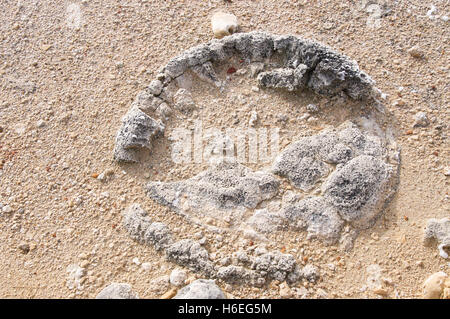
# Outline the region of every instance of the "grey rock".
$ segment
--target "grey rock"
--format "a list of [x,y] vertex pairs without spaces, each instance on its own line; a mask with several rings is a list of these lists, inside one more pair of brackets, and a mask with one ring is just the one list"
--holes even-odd
[[169,282],[169,276],[165,275],[155,278],[150,281],[149,286],[150,291],[158,295],[161,295],[165,293],[169,288],[170,287]]
[[332,205],[337,208],[342,218],[358,228],[367,228],[371,226],[375,218],[382,210],[393,189],[394,189],[392,176],[394,176],[393,167],[376,157],[365,155],[361,155],[351,160],[343,166],[332,173],[322,187],[325,199]]
[[273,39],[271,35],[266,33],[260,32],[250,32],[248,33],[237,33],[225,38],[225,39],[230,38],[231,41],[234,42],[234,47],[238,55],[245,59],[252,61],[262,61],[267,58],[271,56],[273,52]]
[[292,272],[290,272],[287,276],[286,280],[289,285],[292,285],[296,283],[303,277],[303,273],[301,268],[297,265]]
[[217,273],[217,278],[218,278],[226,282],[233,283],[251,283],[252,279],[256,277],[256,273],[253,271],[243,267],[243,266],[230,265],[223,267],[219,267]]
[[230,58],[235,54],[234,43],[231,41],[225,40],[225,37],[224,39],[218,40],[215,39],[209,42],[210,51],[211,57],[211,62],[222,62]]
[[210,83],[220,88],[222,85],[221,81],[219,80],[217,75],[211,62],[206,62],[204,64],[192,67],[192,71],[202,80],[206,82]]
[[179,265],[186,267],[196,272],[200,272],[211,276],[214,272],[214,265],[209,259],[209,255],[206,249],[202,247],[200,243],[196,241],[189,239],[185,239],[177,242],[167,247],[166,253],[166,257],[169,261],[174,262]]
[[198,279],[193,282],[187,286],[179,290],[178,294],[172,299],[226,299],[226,297],[222,290],[217,286],[214,280]]
[[255,208],[261,201],[274,197],[278,190],[279,182],[273,175],[259,171],[255,172],[248,168],[238,163],[222,163],[184,181],[168,183],[160,182],[151,182],[147,184],[147,192],[150,197],[163,205],[166,205],[178,212],[182,212],[187,208],[189,209],[183,213],[201,216],[207,215],[215,218],[223,219],[223,211],[238,208]]
[[189,49],[182,54],[169,61],[163,70],[169,77],[174,78],[178,77],[185,72],[188,68],[208,62],[212,57],[212,53],[210,48],[208,44],[202,44]]
[[336,208],[326,202],[326,200],[322,197],[309,197],[302,200],[286,206],[282,211],[282,215],[289,221],[289,225],[292,227],[301,229],[306,228],[309,238],[318,238],[328,244],[334,244],[339,240],[341,231],[344,223],[340,217]]
[[124,283],[111,283],[111,284],[104,288],[96,297],[96,299],[139,299],[139,298],[138,294],[133,291],[131,285]]
[[159,80],[154,80],[149,84],[148,89],[149,93],[155,96],[161,94],[163,87],[163,83]]
[[312,144],[314,137],[306,137],[288,146],[281,154],[277,156],[273,165],[273,172],[278,175],[286,177],[297,187],[305,191],[312,189],[318,180],[328,175],[329,169],[326,164],[315,158],[316,150]]
[[317,267],[313,266],[315,265],[308,264],[304,266],[301,272],[302,273],[302,277],[309,281],[310,282],[314,283],[315,282],[319,279],[319,273]]
[[160,103],[162,103],[162,99],[159,98],[150,93],[148,89],[147,89],[138,93],[132,105],[132,108],[137,108],[147,114],[150,114],[156,110]]
[[185,271],[181,269],[177,268],[171,272],[169,279],[171,284],[178,287],[184,285],[185,282],[187,278],[187,275]]
[[358,70],[357,65],[354,64],[342,57],[334,57],[336,58],[327,57],[319,62],[312,73],[307,86],[319,94],[330,96],[336,95],[340,92],[344,92],[352,98],[356,100],[362,100],[368,98],[372,93],[372,88],[373,82],[367,74]]
[[450,248],[450,218],[446,218],[438,219],[433,218],[428,220],[424,236],[424,245],[429,246],[436,242],[437,242],[438,246],[439,253],[442,258],[448,259],[449,257],[448,251]]
[[276,157],[272,169],[275,174],[288,178],[294,185],[302,190],[307,191],[311,190],[319,180],[325,178],[329,173],[332,168],[325,163],[334,164],[344,164],[356,156],[365,154],[379,157],[381,158],[385,156],[385,152],[381,139],[373,135],[363,134],[359,128],[353,123],[348,121],[333,129],[327,129],[316,135],[302,138],[291,144]]
[[[218,62],[223,61],[236,54],[250,61],[263,61],[272,56],[275,51],[285,57],[283,72],[276,71],[272,74],[268,73],[265,82],[278,87],[285,87],[290,90],[300,88],[306,85],[320,94],[333,95],[342,91],[354,99],[365,99],[371,95],[373,82],[365,73],[359,70],[357,65],[348,58],[317,42],[292,36],[285,36],[273,35],[268,33],[255,31],[247,33],[236,33],[220,40],[214,39],[208,43],[199,45],[188,50],[171,60],[163,69],[168,78],[175,78],[181,75],[189,68],[196,68],[211,62]],[[300,65],[306,66],[299,69]],[[201,74],[205,74],[202,70]]]
[[136,108],[132,108],[124,117],[122,120],[122,125],[117,134],[116,139],[116,143],[114,151],[114,159],[118,161],[133,162],[138,162],[138,151],[144,148],[151,150],[151,143],[154,137],[158,136],[164,131],[164,127],[162,123],[156,121],[140,110]]
[[270,279],[281,281],[281,282],[285,280],[289,273],[295,270],[296,264],[295,258],[289,254],[284,254],[275,250],[274,252],[269,252],[256,257],[253,261],[252,268],[262,276],[266,276]]
[[[250,256],[242,252],[235,254],[235,258],[240,265],[234,265],[234,264],[217,268],[217,278],[229,283],[246,283],[255,286],[262,286],[269,280],[275,280],[284,281],[288,276],[293,283],[300,278],[298,275],[298,267],[296,264],[295,258],[289,254],[284,254],[278,251],[270,252],[265,251],[255,256]],[[243,253],[246,258],[242,258]]]
[[307,71],[306,65],[301,64],[294,69],[286,68],[282,68],[274,69],[270,71],[264,72],[258,74],[257,79],[260,85],[265,87],[272,88],[281,88],[290,91],[298,90],[300,88],[304,87],[307,81],[305,75]]
[[172,243],[172,239],[170,231],[165,224],[158,222],[152,222],[146,211],[137,203],[131,205],[125,210],[123,223],[124,227],[129,233],[132,238],[142,243],[154,246],[158,250],[168,247]]
[[413,127],[425,127],[429,125],[430,123],[428,119],[427,114],[424,112],[419,112],[415,114],[414,118],[415,122],[414,121]]

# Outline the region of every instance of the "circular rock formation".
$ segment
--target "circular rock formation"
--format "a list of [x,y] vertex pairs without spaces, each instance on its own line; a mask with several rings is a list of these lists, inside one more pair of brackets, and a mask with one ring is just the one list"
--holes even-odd
[[[207,169],[189,178],[173,182],[150,181],[145,189],[150,198],[186,218],[187,222],[196,224],[216,233],[226,232],[249,235],[256,240],[267,240],[265,236],[278,231],[307,231],[309,240],[315,238],[327,244],[343,243],[348,249],[359,230],[371,227],[386,207],[396,190],[400,160],[397,146],[387,126],[370,117],[344,120],[336,126],[323,129],[318,133],[297,138],[282,149],[266,167],[255,170],[244,165],[234,158],[225,158],[219,161],[210,161]],[[151,150],[153,139],[162,136],[172,117],[177,113],[189,117],[196,105],[190,91],[180,85],[184,80],[184,74],[190,71],[222,93],[227,85],[217,74],[215,69],[230,59],[236,57],[249,65],[250,77],[256,80],[260,88],[272,92],[276,89],[292,92],[308,90],[320,96],[345,98],[360,103],[361,109],[371,100],[379,112],[384,110],[376,100],[373,81],[350,59],[319,43],[293,36],[282,36],[259,32],[235,34],[197,46],[170,60],[145,90],[139,93],[125,117],[117,134],[114,157],[118,162],[139,162],[141,149]],[[134,204],[125,211],[124,225],[134,239],[164,251],[167,260],[212,278],[260,286],[271,280],[293,282],[319,276],[310,274],[314,266],[300,268],[292,255],[276,251],[271,252],[255,250],[250,254],[241,250],[221,264],[211,260],[208,252],[201,242],[190,239],[176,240],[166,225],[152,219],[139,205]],[[218,142],[225,146],[225,151],[234,151],[236,145],[226,136]],[[320,112],[318,107],[308,105],[312,112]],[[252,115],[251,127],[259,117]],[[228,75],[237,71],[233,68],[229,68]]]

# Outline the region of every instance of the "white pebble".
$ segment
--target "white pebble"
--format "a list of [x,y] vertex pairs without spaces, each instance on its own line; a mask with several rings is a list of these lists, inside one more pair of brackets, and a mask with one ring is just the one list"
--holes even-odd
[[177,268],[173,270],[170,275],[170,283],[175,286],[179,286],[177,287],[184,285],[187,278],[187,275],[185,271],[181,269]]
[[8,213],[12,212],[12,208],[8,205],[4,205],[6,206],[3,206],[2,210],[4,213]]
[[221,12],[217,12],[211,17],[211,22],[213,33],[216,38],[221,38],[237,31],[238,25],[238,21],[236,16],[232,14]]

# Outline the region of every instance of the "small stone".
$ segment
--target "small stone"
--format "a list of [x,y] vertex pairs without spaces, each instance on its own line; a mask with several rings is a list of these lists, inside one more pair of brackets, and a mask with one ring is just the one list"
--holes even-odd
[[251,114],[249,122],[249,125],[250,127],[254,127],[258,119],[258,115],[256,111],[252,111]]
[[217,286],[214,280],[198,279],[193,282],[187,286],[181,289],[173,299],[226,299],[226,297],[222,290]]
[[255,62],[250,64],[250,73],[251,77],[255,77],[261,72],[264,70],[264,63],[260,62]]
[[444,285],[446,278],[448,277],[447,274],[441,271],[433,274],[426,279],[424,283],[424,287],[423,296],[424,299],[438,299],[440,298],[442,293],[443,293]]
[[382,288],[376,288],[372,291],[376,294],[381,296],[386,297],[388,294],[387,290],[386,290]]
[[293,297],[293,293],[289,286],[288,287],[287,283],[283,282],[280,286],[279,289],[279,293],[281,298],[286,299],[291,298]]
[[131,285],[124,283],[111,283],[111,284],[104,288],[96,297],[96,299],[139,299],[139,298],[138,294],[133,291]]
[[425,112],[417,112],[414,117],[415,121],[413,125],[413,127],[425,127],[429,125],[429,121]]
[[302,270],[302,276],[307,280],[312,283],[316,282],[319,277],[318,269],[314,265],[308,264]]
[[149,84],[148,89],[150,93],[156,96],[162,93],[163,85],[161,81],[157,80],[154,80]]
[[169,288],[169,276],[165,275],[154,279],[150,282],[150,290],[154,293],[158,295],[161,295],[165,293]]
[[44,127],[46,123],[45,122],[44,120],[38,120],[36,124],[36,127],[40,128]]
[[450,246],[450,218],[446,218],[438,219],[432,218],[427,221],[427,224],[424,235],[424,242],[423,242],[425,246],[429,246],[437,242],[439,253],[440,256],[445,259],[449,258],[449,255],[447,251]]
[[446,167],[444,171],[444,175],[446,176],[450,176],[450,167]]
[[411,56],[415,58],[420,59],[424,58],[424,54],[422,50],[418,46],[414,46],[408,50],[408,52]]
[[68,274],[67,279],[67,285],[68,289],[73,290],[71,289],[82,290],[83,288],[82,284],[83,282],[83,278],[86,274],[85,269],[81,267],[76,264],[72,264],[68,266],[66,270]]
[[143,269],[147,271],[151,269],[152,268],[151,263],[145,262],[146,263],[142,263],[141,266]]
[[217,12],[212,16],[211,21],[212,29],[213,33],[216,38],[222,38],[225,36],[230,35],[237,31],[239,24],[236,16],[232,14],[223,12]]
[[112,169],[108,169],[106,170],[97,176],[97,179],[101,181],[102,182],[104,182],[111,178],[112,175],[114,175],[114,171]]
[[172,110],[167,103],[164,102],[160,104],[156,111],[156,112],[159,116],[161,118],[165,120],[167,120],[170,116],[172,114]]
[[140,258],[134,257],[136,258],[133,258],[132,262],[137,265],[139,266],[141,263],[139,259]]
[[187,275],[185,271],[181,269],[177,268],[171,272],[169,280],[172,285],[179,287],[185,284],[186,278],[187,280]]
[[29,244],[25,243],[21,243],[18,247],[20,251],[24,254],[28,254],[29,250],[30,252],[30,248]]
[[308,104],[306,107],[307,111],[310,113],[315,113],[319,111],[319,107],[314,104]]
[[12,208],[8,205],[5,205],[4,207],[3,205],[2,212],[6,213],[10,213],[12,212]]

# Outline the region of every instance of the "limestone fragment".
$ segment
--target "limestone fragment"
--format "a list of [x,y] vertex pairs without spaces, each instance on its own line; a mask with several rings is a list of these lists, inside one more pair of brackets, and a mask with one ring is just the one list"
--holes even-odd
[[323,197],[309,197],[289,205],[283,209],[282,215],[289,221],[290,226],[299,229],[306,229],[308,233],[308,238],[318,238],[325,242],[325,243],[332,244],[336,243],[339,239],[344,222],[340,217],[337,210],[333,206],[329,205]]
[[124,117],[122,120],[122,125],[116,136],[116,143],[114,151],[114,159],[118,161],[131,162],[138,162],[138,151],[144,148],[151,150],[151,143],[153,139],[164,131],[164,126],[137,108],[132,108]]
[[425,280],[424,285],[423,294],[423,298],[428,299],[439,299],[441,296],[443,292],[445,285],[445,281],[448,277],[447,274],[441,271],[442,272],[438,272],[431,275]]
[[111,283],[111,284],[105,287],[96,297],[96,299],[139,299],[139,298],[138,294],[133,291],[131,285],[124,283]]
[[232,14],[223,12],[217,12],[211,17],[211,21],[212,29],[213,33],[216,38],[222,38],[225,36],[230,35],[236,32],[239,26],[238,21],[236,16]]
[[185,239],[177,242],[169,246],[166,251],[166,256],[168,260],[174,262],[179,265],[186,267],[194,271],[203,273],[207,275],[212,275],[214,271],[214,267],[213,263],[209,259],[209,255],[206,249],[201,246],[199,242],[189,239]]
[[68,266],[66,270],[68,274],[67,277],[67,285],[68,289],[73,290],[73,289],[78,290],[82,290],[83,288],[83,278],[86,274],[86,273],[85,269],[76,264],[72,264]]
[[424,127],[428,126],[430,122],[429,121],[426,113],[424,112],[419,112],[415,114],[414,118],[415,122],[414,121],[413,127]]
[[446,218],[438,219],[433,218],[428,220],[425,232],[424,239],[424,245],[429,246],[435,242],[437,242],[438,246],[439,253],[442,258],[448,259],[449,255],[447,250],[450,249],[450,218]]
[[179,290],[175,297],[172,299],[226,299],[226,297],[222,290],[217,286],[214,280],[198,279],[193,282],[187,286]]
[[283,68],[275,69],[266,72],[262,72],[258,74],[257,79],[260,85],[265,87],[272,88],[281,88],[286,90],[291,91],[297,90],[305,86],[307,80],[305,76],[307,69],[306,65],[300,64],[297,68],[293,69],[287,68]]
[[179,268],[177,268],[173,270],[170,275],[170,283],[173,285],[178,287],[184,285],[185,282],[187,278],[187,275],[185,271]]
[[158,222],[152,222],[146,211],[142,209],[140,205],[135,203],[131,205],[125,210],[123,223],[125,228],[133,239],[146,244],[154,246],[158,250],[163,249],[172,243],[172,240],[170,231],[165,224]]
[[358,228],[369,228],[373,223],[375,218],[382,210],[393,188],[392,182],[393,168],[378,158],[366,155],[362,155],[351,160],[341,168],[332,173],[322,187],[325,199],[332,205],[337,208],[342,218]]

